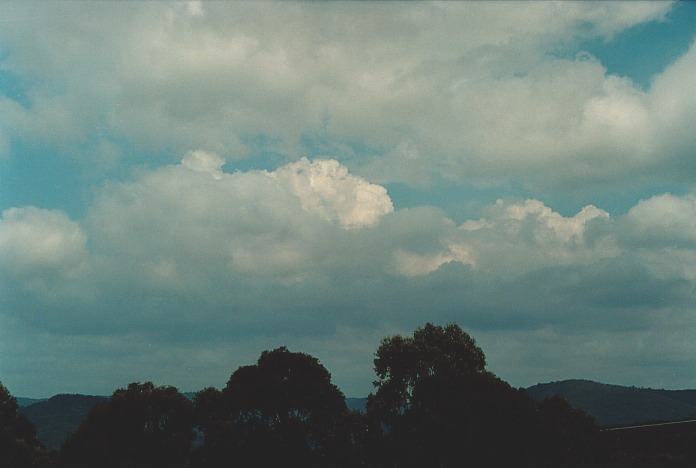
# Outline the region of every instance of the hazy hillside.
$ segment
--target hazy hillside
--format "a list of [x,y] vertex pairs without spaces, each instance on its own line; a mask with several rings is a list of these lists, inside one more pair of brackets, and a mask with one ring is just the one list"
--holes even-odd
[[44,398],[38,398],[40,399],[34,398],[20,397],[16,397],[17,402],[20,407],[23,407],[31,405],[39,402],[46,401],[46,399]]
[[107,399],[108,397],[83,395],[71,395],[66,394],[54,396],[47,400],[38,402],[21,408],[21,412],[33,423],[36,428],[39,440],[49,448],[59,448],[71,433],[76,430],[82,420],[95,405]]
[[535,400],[542,400],[548,396],[558,395],[564,398],[574,406],[583,410],[594,417],[603,426],[615,426],[662,421],[672,421],[696,417],[696,390],[661,390],[604,384],[586,380],[568,380],[534,385],[526,390]]

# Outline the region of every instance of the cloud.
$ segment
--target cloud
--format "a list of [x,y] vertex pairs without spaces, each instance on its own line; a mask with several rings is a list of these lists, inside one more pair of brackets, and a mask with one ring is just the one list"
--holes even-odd
[[218,180],[222,178],[222,171],[221,169],[225,162],[225,159],[217,155],[198,150],[199,151],[193,151],[188,154],[182,159],[181,164],[182,166],[194,171],[207,173],[211,175],[214,179]]
[[33,310],[53,310],[58,303],[73,300],[79,302],[92,293],[90,285],[81,283],[82,279],[89,275],[90,259],[87,247],[87,235],[81,226],[61,211],[42,209],[30,206],[5,209],[0,218],[0,293],[5,301],[0,310],[0,315],[7,314],[8,310],[26,320]]
[[[678,141],[688,137],[682,114],[691,112],[687,88],[692,51],[655,81],[654,89],[642,92],[630,80],[608,74],[602,65],[590,57],[563,58],[553,53],[560,45],[572,49],[583,38],[610,37],[637,24],[666,19],[671,3],[583,3],[537,4],[533,2],[514,5],[475,3],[384,4],[364,12],[365,6],[330,4],[133,4],[121,9],[104,3],[77,8],[76,4],[4,5],[10,20],[0,33],[7,55],[2,65],[27,86],[25,105],[6,97],[0,99],[5,131],[14,141],[46,142],[66,153],[82,152],[88,158],[95,139],[125,142],[140,151],[178,154],[196,148],[232,159],[274,153],[294,162],[309,149],[308,139],[322,141],[331,154],[361,173],[383,181],[428,182],[432,177],[503,184],[513,177],[529,186],[557,186],[582,180],[622,179],[631,174],[653,171],[673,142],[668,133],[678,134]],[[71,45],[55,53],[55,43]],[[365,147],[373,157],[358,153]]]
[[[565,217],[539,201],[530,199],[523,201],[509,201],[499,200],[485,211],[482,219],[465,221],[458,229],[456,242],[466,246],[476,259],[476,268],[502,275],[517,275],[523,272],[554,265],[575,265],[591,263],[603,258],[617,256],[621,251],[614,238],[612,224],[608,213],[591,205],[586,206],[573,216]],[[602,234],[593,235],[596,230]]]
[[[472,303],[504,310],[496,289],[518,284],[510,291],[521,305],[528,290],[518,285],[537,282],[552,297],[575,297],[574,308],[607,302],[600,298],[600,288],[578,296],[579,285],[617,274],[615,270],[631,272],[610,296],[621,297],[622,288],[633,288],[632,282],[661,281],[666,292],[674,284],[673,304],[681,304],[682,286],[696,279],[696,250],[689,241],[692,196],[665,195],[641,202],[618,219],[590,204],[571,216],[564,216],[538,200],[499,200],[485,210],[480,218],[455,223],[436,208],[394,209],[385,188],[352,175],[336,161],[303,159],[271,171],[222,172],[223,159],[198,151],[186,155],[180,164],[139,172],[132,180],[107,184],[97,195],[80,226],[61,213],[29,208],[8,210],[2,223],[4,252],[26,252],[18,257],[26,264],[51,265],[52,271],[71,272],[72,286],[90,290],[86,297],[132,295],[136,310],[155,300],[157,310],[176,296],[179,306],[198,302],[202,321],[273,323],[277,318],[272,311],[282,307],[289,318],[295,314],[312,321],[325,305],[333,310],[354,309],[331,320],[354,322],[355,310],[363,300],[375,307],[382,302],[405,304],[414,313],[423,301],[452,301],[451,305]],[[550,320],[527,309],[520,312],[526,321]],[[386,306],[384,321],[396,311]],[[680,239],[678,255],[671,244]],[[29,248],[43,243],[52,249]],[[22,234],[31,228],[42,234]],[[139,319],[132,317],[131,327],[137,327]],[[497,312],[508,319],[516,314]]]
[[258,171],[223,173],[220,169],[224,159],[198,151],[187,155],[180,164],[145,173],[136,180],[111,186],[100,194],[88,218],[93,243],[99,250],[118,256],[126,255],[143,265],[153,279],[165,281],[183,281],[192,265],[200,266],[195,271],[205,273],[214,269],[223,275],[232,273],[261,274],[290,278],[309,271],[314,261],[321,265],[324,250],[332,249],[331,240],[342,238],[344,229],[362,229],[375,226],[382,217],[393,211],[393,205],[385,189],[352,175],[336,161],[303,159],[270,172]]
[[468,266],[478,273],[494,273],[499,276],[519,275],[523,272],[550,266],[592,263],[600,259],[617,256],[621,252],[613,234],[604,232],[594,237],[588,234],[602,226],[612,231],[612,222],[608,213],[591,205],[584,207],[575,216],[565,217],[538,200],[529,199],[524,201],[509,201],[499,200],[486,210],[483,217],[466,221],[455,229],[453,223],[439,238],[430,240],[429,246],[441,246],[438,250],[427,252],[394,251],[394,259],[397,271],[407,276],[414,276],[432,273],[444,265],[453,262]]
[[[571,216],[564,216],[538,200],[500,200],[483,211],[481,218],[467,220],[458,225],[437,209],[427,207],[395,210],[385,188],[355,176],[337,161],[304,159],[270,171],[222,172],[223,158],[200,151],[187,154],[180,164],[140,172],[131,180],[106,184],[97,194],[80,225],[62,213],[30,207],[6,210],[0,225],[0,252],[16,272],[58,272],[66,278],[83,279],[85,288],[137,289],[146,295],[183,294],[222,305],[241,300],[253,310],[258,296],[247,294],[252,284],[259,292],[269,287],[295,288],[298,295],[308,294],[312,301],[345,287],[347,292],[369,278],[377,283],[452,273],[453,265],[460,265],[470,276],[507,282],[551,268],[581,269],[584,275],[603,263],[628,261],[659,278],[691,281],[691,259],[696,253],[691,233],[695,208],[693,196],[660,195],[640,202],[625,215],[614,219],[604,210],[589,204]],[[678,249],[680,269],[668,269],[658,258]],[[313,289],[322,283],[323,292]]]
[[36,274],[44,274],[64,276],[76,276],[83,268],[87,259],[86,236],[81,227],[60,211],[39,209],[34,207],[20,207],[4,210],[0,219],[0,255],[6,275],[30,276]]
[[428,274],[437,270],[442,266],[448,263],[455,262],[467,265],[475,266],[475,261],[472,254],[462,245],[452,244],[448,246],[447,250],[430,255],[413,253],[401,250],[397,250],[394,255],[397,272],[406,276],[416,276]]
[[696,246],[696,199],[693,195],[677,196],[670,194],[663,194],[641,201],[629,210],[625,218],[626,226],[626,236],[638,242],[665,247],[681,247],[692,248]]
[[[426,321],[456,321],[485,339],[496,371],[520,377],[520,363],[505,352],[529,340],[539,340],[535,348],[546,354],[557,352],[565,337],[587,351],[600,339],[606,352],[631,360],[621,346],[633,339],[655,340],[659,330],[678,335],[663,319],[688,324],[696,275],[696,250],[686,237],[674,249],[675,234],[688,231],[694,196],[663,195],[639,203],[624,216],[612,217],[592,204],[567,217],[538,200],[501,200],[488,207],[479,218],[456,223],[433,207],[393,210],[384,188],[360,179],[333,160],[303,160],[268,171],[223,172],[221,157],[196,152],[186,155],[180,164],[139,171],[129,180],[107,184],[96,195],[85,218],[76,223],[60,212],[29,207],[6,210],[0,224],[0,242],[4,271],[2,321],[18,331],[16,336],[32,337],[37,346],[61,350],[55,359],[77,359],[70,349],[54,344],[66,335],[82,353],[118,367],[118,379],[127,379],[130,368],[110,355],[107,349],[158,349],[155,355],[133,358],[133,378],[139,378],[153,365],[163,380],[168,375],[191,388],[191,376],[174,370],[173,356],[195,369],[215,361],[205,378],[224,380],[228,371],[224,356],[235,355],[237,364],[268,346],[290,344],[347,368],[333,370],[347,387],[367,392],[371,344],[387,333],[405,332]],[[579,353],[571,359],[573,369],[585,372],[592,355]],[[561,360],[548,359],[554,376],[567,377]],[[23,348],[20,359],[33,359],[34,351]],[[607,363],[606,377],[622,362]],[[675,345],[670,360],[687,345]],[[494,336],[512,341],[496,346]],[[529,375],[540,376],[542,371],[531,366]],[[29,287],[42,282],[52,288]]]
[[677,180],[689,179],[693,169],[693,148],[696,143],[696,138],[688,123],[696,111],[696,93],[688,84],[688,80],[696,71],[696,39],[687,52],[670,66],[661,74],[655,77],[649,96],[649,107],[651,111],[651,122],[654,134],[659,136],[659,148],[656,144],[655,151],[662,151],[661,160],[666,167],[676,173]]
[[[481,338],[495,370],[524,384],[544,379],[582,376],[611,379],[622,368],[625,383],[646,384],[645,365],[669,382],[668,368],[680,371],[679,382],[695,384],[696,376],[682,361],[693,349],[693,294],[696,281],[694,194],[660,194],[636,203],[626,214],[605,211],[593,190],[602,182],[610,191],[639,180],[692,183],[694,134],[689,125],[696,110],[692,79],[696,65],[696,44],[642,89],[626,77],[610,74],[601,62],[578,49],[584,39],[608,40],[632,26],[667,19],[672,5],[666,2],[556,3],[418,3],[369,5],[353,4],[192,2],[177,4],[3,4],[1,67],[22,92],[0,96],[0,150],[19,160],[26,150],[70,160],[88,172],[105,165],[115,176],[94,185],[84,215],[28,206],[6,209],[0,219],[2,374],[31,388],[47,387],[62,377],[51,372],[70,362],[65,385],[78,381],[83,367],[98,376],[102,391],[149,376],[195,390],[199,370],[206,384],[224,382],[232,367],[251,361],[262,349],[285,344],[320,355],[354,395],[368,391],[371,354],[382,335],[407,332],[426,321],[457,321]],[[506,197],[456,221],[435,206],[399,207],[396,182],[424,186],[434,181],[469,187],[505,188]],[[589,193],[572,213],[558,199],[579,187]],[[462,189],[448,204],[484,203],[466,198]],[[235,166],[275,169],[231,171]],[[546,359],[535,364],[526,350]]]
[[330,221],[336,220],[345,228],[357,228],[375,225],[381,217],[393,211],[393,204],[384,187],[370,183],[359,177],[349,175],[347,169],[335,160],[319,160],[311,162],[304,158],[299,161],[283,167],[271,173],[272,177],[288,187],[300,200],[302,207],[308,212],[317,214]]

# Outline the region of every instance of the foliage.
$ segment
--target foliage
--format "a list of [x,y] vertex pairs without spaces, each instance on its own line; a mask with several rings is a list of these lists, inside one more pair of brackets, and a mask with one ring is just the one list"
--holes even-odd
[[[278,466],[406,468],[417,467],[496,467],[572,468],[642,466],[694,466],[693,434],[679,428],[665,429],[659,440],[675,450],[669,453],[639,434],[600,433],[593,419],[556,396],[534,401],[527,392],[512,387],[487,370],[485,356],[472,337],[456,325],[438,326],[427,324],[408,336],[394,336],[383,339],[375,355],[375,391],[367,398],[366,413],[350,411],[340,390],[331,381],[331,374],[315,357],[281,348],[263,352],[255,364],[237,368],[223,389],[208,388],[196,394],[193,403],[172,387],[157,387],[148,382],[117,390],[110,399],[94,407],[59,452],[58,463],[61,468],[181,468],[274,467]],[[38,442],[32,425],[19,413],[15,399],[0,384],[0,465],[15,468],[47,468],[51,460]],[[679,394],[684,400],[692,395]]]
[[186,466],[194,436],[193,427],[193,404],[173,387],[156,387],[151,382],[130,384],[127,388],[115,391],[110,400],[95,406],[75,433],[68,439],[61,453],[61,465],[70,468],[174,468]]
[[97,396],[61,394],[19,409],[36,427],[38,439],[49,449],[59,449],[71,434],[75,432],[92,408],[99,403],[105,402],[109,398]]
[[207,389],[198,394],[195,400],[199,424],[206,440],[198,455],[198,463],[202,466],[227,466],[227,460],[235,459],[242,466],[346,466],[350,463],[351,443],[350,419],[344,396],[336,386],[331,383],[329,373],[316,358],[303,353],[293,353],[283,347],[262,353],[256,365],[241,367],[233,373],[224,389],[220,392],[213,389]]
[[[596,448],[590,443],[597,439],[598,433],[592,421],[576,418],[572,408],[555,405],[539,406],[521,390],[514,389],[485,369],[485,356],[473,339],[456,325],[443,327],[427,324],[414,332],[413,337],[396,336],[383,340],[375,357],[376,392],[369,397],[367,408],[371,434],[369,451],[373,465],[388,467],[456,467],[464,465],[494,467],[521,466],[595,466],[588,461],[584,450],[592,452]],[[585,435],[584,443],[578,444],[569,437],[555,437],[552,442],[558,445],[551,450],[547,445],[551,431],[543,431],[544,425],[558,419],[569,424],[568,433]],[[572,464],[563,464],[570,456],[574,457]]]
[[47,454],[37,439],[33,425],[20,413],[16,400],[0,382],[0,466],[16,468],[38,468],[48,464],[48,458]]
[[417,391],[424,382],[437,378],[454,379],[482,374],[485,368],[485,356],[472,338],[455,325],[449,325],[443,328],[428,323],[414,332],[413,337],[394,336],[383,340],[377,351],[374,366],[378,379],[375,383],[377,393],[368,400],[368,408],[373,412],[381,412],[385,417],[401,415],[418,403]]

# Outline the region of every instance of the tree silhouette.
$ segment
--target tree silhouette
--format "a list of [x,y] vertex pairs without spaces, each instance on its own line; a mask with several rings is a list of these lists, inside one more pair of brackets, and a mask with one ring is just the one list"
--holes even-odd
[[377,393],[369,399],[369,406],[373,411],[378,410],[386,416],[399,416],[418,403],[414,393],[426,381],[433,378],[447,378],[470,377],[485,372],[485,357],[483,352],[475,343],[474,339],[455,325],[449,325],[445,327],[436,326],[429,323],[414,332],[413,337],[403,337],[398,335],[383,339],[377,351],[373,366],[379,379],[375,383]]
[[546,453],[546,466],[550,468],[555,466],[574,467],[592,467],[601,466],[607,454],[605,453],[606,447],[600,442],[598,430],[594,419],[582,411],[574,408],[565,400],[557,395],[545,399],[538,405],[541,419],[541,435]]
[[115,391],[110,400],[93,408],[76,432],[66,442],[61,452],[61,465],[70,468],[182,468],[186,466],[194,437],[193,426],[193,404],[173,387],[156,387],[151,382],[130,384],[127,388]]
[[17,401],[0,382],[0,466],[15,468],[38,468],[48,464],[48,455],[37,439],[34,427],[19,411]]
[[[238,368],[221,391],[210,387],[196,394],[193,404],[173,387],[157,387],[151,383],[133,383],[93,409],[60,451],[57,465],[66,468],[205,468],[301,466],[305,468],[365,466],[399,468],[423,467],[550,468],[591,468],[610,466],[594,420],[556,396],[536,404],[523,390],[514,388],[487,370],[485,356],[472,337],[456,325],[436,326],[429,323],[405,337],[397,335],[383,339],[373,359],[376,373],[375,392],[368,397],[366,416],[347,409],[343,393],[331,382],[331,374],[315,357],[281,348],[263,352],[255,364]],[[37,439],[32,425],[19,413],[15,398],[0,384],[0,468],[44,468],[49,460]],[[632,455],[641,438],[616,438],[614,446],[616,466],[631,466]],[[663,457],[652,447],[646,454]],[[692,439],[680,438],[675,444]]]
[[[485,369],[485,356],[474,340],[457,325],[437,326],[428,323],[415,331],[412,337],[393,336],[382,341],[374,361],[377,377],[375,393],[369,396],[367,409],[370,429],[369,448],[370,459],[374,465],[386,467],[456,467],[463,466],[508,467],[573,466],[553,463],[568,452],[568,438],[542,439],[546,432],[541,430],[545,421],[537,404],[528,397],[524,391],[515,389]],[[577,424],[578,420],[561,410],[568,424]],[[546,447],[549,443],[562,445],[559,451]],[[594,437],[594,425],[585,436]]]
[[205,442],[197,457],[199,466],[214,467],[228,466],[232,459],[241,466],[301,466],[305,467],[334,466],[355,466],[351,460],[352,446],[350,419],[344,396],[336,386],[331,383],[329,372],[312,356],[302,353],[293,353],[283,347],[263,352],[256,365],[244,366],[234,372],[223,390],[207,389],[199,393],[195,400],[199,426],[204,435]]

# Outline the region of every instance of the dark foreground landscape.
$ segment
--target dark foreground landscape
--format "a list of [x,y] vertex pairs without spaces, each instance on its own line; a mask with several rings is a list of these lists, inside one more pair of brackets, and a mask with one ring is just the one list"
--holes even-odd
[[581,379],[535,385],[527,389],[516,389],[486,370],[485,355],[470,336],[455,325],[440,327],[427,324],[408,337],[396,336],[384,339],[375,357],[375,392],[366,398],[346,398],[331,381],[329,372],[314,357],[280,348],[263,353],[256,364],[237,368],[223,390],[208,388],[196,393],[181,393],[173,387],[158,387],[150,383],[134,383],[110,396],[60,395],[44,400],[14,398],[0,385],[0,466],[16,468],[188,468],[292,466],[313,467],[679,467],[696,467],[696,423],[652,424],[696,419],[696,390],[671,391],[607,385]]

